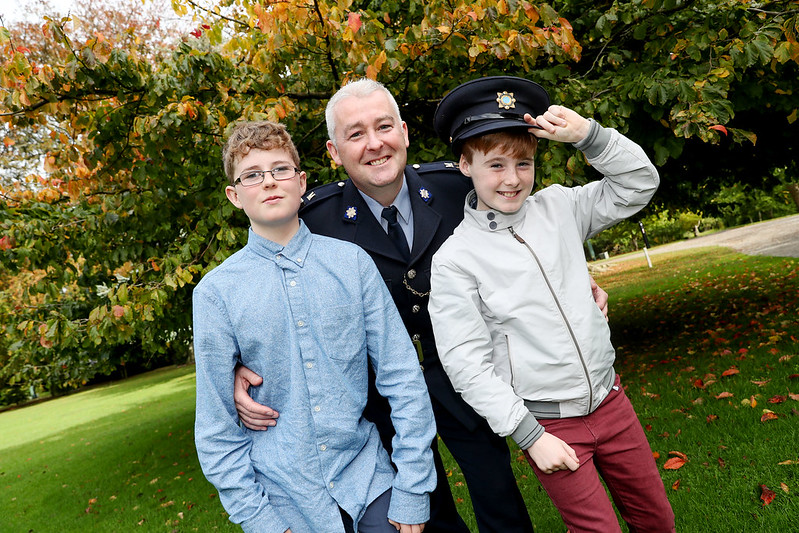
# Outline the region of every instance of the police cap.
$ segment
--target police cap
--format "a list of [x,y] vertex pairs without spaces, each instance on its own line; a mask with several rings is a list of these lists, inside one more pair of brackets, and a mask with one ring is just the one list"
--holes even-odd
[[446,142],[451,143],[453,153],[458,157],[464,140],[493,131],[518,128],[528,129],[532,127],[524,121],[523,117],[526,112],[535,117],[544,113],[550,105],[549,97],[545,89],[536,83],[522,78],[509,76],[493,76],[476,79],[460,85],[448,93],[440,102],[434,115],[434,128],[439,137]]

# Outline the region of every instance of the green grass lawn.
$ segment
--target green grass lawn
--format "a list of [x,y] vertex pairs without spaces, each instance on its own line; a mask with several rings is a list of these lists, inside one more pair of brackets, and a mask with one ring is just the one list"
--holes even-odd
[[[634,256],[594,276],[611,295],[611,326],[618,351],[617,368],[646,430],[682,532],[796,532],[799,513],[799,402],[799,259],[749,257],[715,247],[653,257],[654,268],[649,269],[643,257]],[[193,441],[194,375],[192,366],[165,369],[0,414],[0,532],[238,531],[238,527],[229,523],[213,489],[200,472]],[[565,527],[518,450],[513,445],[514,468],[538,532],[565,532]],[[444,452],[453,490],[464,518],[473,525],[468,494],[460,469]],[[686,457],[683,467],[672,471],[663,468],[669,458]]]

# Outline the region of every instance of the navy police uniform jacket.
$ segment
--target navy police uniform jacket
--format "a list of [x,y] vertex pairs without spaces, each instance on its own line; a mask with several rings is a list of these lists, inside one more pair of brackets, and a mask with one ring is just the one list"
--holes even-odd
[[[470,179],[461,174],[456,164],[451,162],[406,165],[405,172],[413,213],[414,239],[409,262],[404,260],[368,207],[356,187],[350,179],[317,187],[305,195],[299,214],[312,232],[353,242],[370,254],[387,285],[409,334],[420,352],[420,361],[434,408],[444,408],[472,432],[482,420],[455,392],[438,359],[428,309],[431,261],[434,254],[462,220],[465,195],[473,188]],[[383,425],[389,422],[385,416],[388,408],[374,390],[370,390],[370,398],[365,415],[378,425],[384,441],[391,437],[384,432],[393,433],[393,429]]]

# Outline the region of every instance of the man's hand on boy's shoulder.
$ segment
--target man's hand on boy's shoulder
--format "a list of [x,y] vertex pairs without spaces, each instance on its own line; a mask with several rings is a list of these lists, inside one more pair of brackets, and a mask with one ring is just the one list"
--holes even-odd
[[590,121],[569,108],[558,105],[551,105],[545,113],[534,118],[526,113],[524,117],[525,121],[532,126],[538,126],[529,130],[535,137],[564,142],[575,143],[584,139],[590,131]]

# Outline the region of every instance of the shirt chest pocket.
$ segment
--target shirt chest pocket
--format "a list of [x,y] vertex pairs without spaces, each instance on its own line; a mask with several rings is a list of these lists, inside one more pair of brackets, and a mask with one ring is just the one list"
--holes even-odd
[[350,362],[365,354],[366,340],[363,310],[362,306],[357,304],[348,304],[350,305],[333,306],[324,309],[321,314],[321,322],[327,355],[334,360]]

